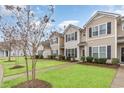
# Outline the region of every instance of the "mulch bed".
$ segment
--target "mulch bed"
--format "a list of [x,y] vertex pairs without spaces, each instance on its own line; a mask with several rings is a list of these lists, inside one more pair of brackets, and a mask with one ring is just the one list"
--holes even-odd
[[109,64],[103,64],[91,63],[84,62],[80,62],[77,64],[88,65],[95,66],[104,67],[111,68],[115,68],[115,69],[119,68],[120,65],[118,64],[119,65]]
[[7,61],[9,60],[3,62],[15,62],[16,60]]
[[[45,81],[42,80],[38,80],[38,79],[35,80],[33,81],[31,80],[30,81],[26,81],[26,82],[21,83],[15,86],[13,88],[52,88],[52,85],[49,83]],[[32,83],[34,83],[32,84]],[[33,86],[32,86],[33,85]]]
[[20,65],[16,65],[10,68],[11,69],[17,69],[25,67],[21,65]]

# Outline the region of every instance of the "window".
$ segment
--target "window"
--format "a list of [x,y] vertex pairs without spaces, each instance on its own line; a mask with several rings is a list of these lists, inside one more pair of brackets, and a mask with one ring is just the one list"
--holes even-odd
[[77,57],[74,55],[78,54],[75,52],[75,49],[66,49],[66,53],[67,57]]
[[94,27],[93,28],[93,32],[92,30],[93,36],[98,36],[98,26]]
[[58,50],[52,50],[52,54],[54,55],[58,55]]
[[106,28],[106,24],[101,25],[99,27],[99,31],[100,35],[106,34],[107,29]]
[[107,54],[106,56],[106,46],[101,46],[103,47],[99,47],[100,57],[101,58],[106,58]]
[[59,43],[58,42],[58,38],[54,38],[51,40],[51,44]]
[[91,55],[95,58],[98,58],[98,47],[94,47],[92,48],[93,54]]
[[43,50],[39,50],[38,53],[38,55],[43,55]]
[[124,31],[124,21],[122,24],[122,31]]
[[65,41],[70,41],[75,40],[76,36],[75,38],[75,33],[71,33],[71,34],[66,35],[67,40]]
[[71,40],[74,40],[74,33],[72,33],[71,36]]

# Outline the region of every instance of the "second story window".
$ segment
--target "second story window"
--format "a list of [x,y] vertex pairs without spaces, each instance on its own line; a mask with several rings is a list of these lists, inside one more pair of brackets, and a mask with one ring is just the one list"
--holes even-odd
[[122,24],[122,31],[124,31],[124,21]]
[[93,31],[92,32],[93,36],[98,36],[98,26],[94,27],[93,26]]
[[55,44],[58,43],[58,38],[54,38],[51,40],[51,44]]
[[67,34],[66,37],[66,42],[70,41],[77,40],[77,33],[75,32],[76,33]]
[[99,27],[99,31],[100,35],[106,34],[107,29],[106,24],[101,25]]
[[71,40],[74,40],[74,33],[72,33],[71,36]]

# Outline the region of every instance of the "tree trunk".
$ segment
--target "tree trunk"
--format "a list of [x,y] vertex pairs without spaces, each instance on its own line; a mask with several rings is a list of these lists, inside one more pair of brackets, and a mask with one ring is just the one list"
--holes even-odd
[[28,62],[26,50],[23,50],[24,52],[25,61],[26,65],[26,69],[27,81],[29,81],[29,73],[28,66]]
[[36,63],[35,56],[36,52],[34,47],[33,49],[32,56],[32,88],[34,85],[34,81],[36,78],[35,79],[36,75]]
[[9,51],[8,57],[8,61],[11,61],[11,48]]

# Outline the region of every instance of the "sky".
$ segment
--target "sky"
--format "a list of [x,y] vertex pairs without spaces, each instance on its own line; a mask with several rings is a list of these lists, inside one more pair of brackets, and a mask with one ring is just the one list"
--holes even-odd
[[[124,6],[119,5],[121,6],[107,5],[57,5],[53,8],[55,8],[54,14],[53,15],[54,20],[56,21],[48,26],[54,26],[54,27],[63,29],[65,25],[67,28],[67,25],[72,24],[76,25],[80,27],[84,27],[83,26],[96,11],[103,11],[117,13],[123,15],[124,15]],[[5,10],[4,6],[0,6],[0,14],[4,15],[4,20],[5,20],[11,23],[12,21],[13,23],[13,19],[10,18],[9,15],[10,17],[10,12],[6,10]],[[32,6],[32,11],[36,12],[39,16],[41,16],[45,13],[42,11],[48,11],[46,10],[45,10],[46,8],[45,7],[47,6],[42,6],[42,7],[37,5],[33,5],[35,6]],[[23,5],[22,7],[24,7]]]

